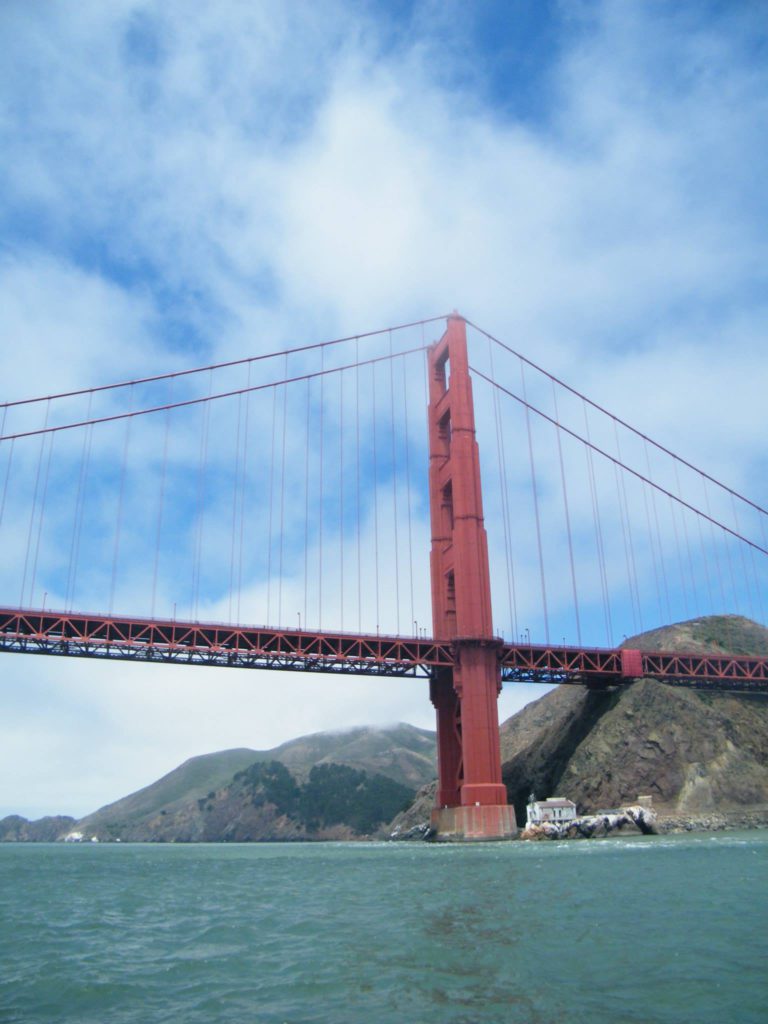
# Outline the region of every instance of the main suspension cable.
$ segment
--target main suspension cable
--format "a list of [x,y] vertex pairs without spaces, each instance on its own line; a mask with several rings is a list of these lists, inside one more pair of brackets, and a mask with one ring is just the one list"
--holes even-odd
[[349,336],[342,337],[281,350],[274,352],[222,362],[140,378],[48,395],[16,400],[0,403],[4,413],[10,408],[42,402],[94,394],[106,391],[167,380],[259,362],[270,359],[293,355],[387,334],[388,332],[404,330],[447,319],[445,314]]
[[745,537],[723,523],[677,496],[638,471],[620,461],[606,451],[563,424],[559,424],[549,415],[503,386],[475,367],[469,366],[470,371],[533,412],[554,425],[590,449],[621,468],[660,493],[673,498],[678,504],[761,553],[768,556],[768,549]]
[[768,510],[732,488],[718,480],[625,421],[573,387],[518,352],[470,320],[465,319],[465,323],[482,335],[568,391],[646,442],[742,501],[767,517]]
[[0,442],[9,441],[50,433],[92,426],[156,413],[208,403],[311,379],[316,377],[323,378],[331,374],[342,373],[357,366],[366,366],[404,357],[423,350],[423,345],[410,349],[400,351],[392,355],[386,354],[358,362],[298,375],[283,379],[195,398],[157,406],[99,417],[90,418],[80,421],[9,434],[0,436]]

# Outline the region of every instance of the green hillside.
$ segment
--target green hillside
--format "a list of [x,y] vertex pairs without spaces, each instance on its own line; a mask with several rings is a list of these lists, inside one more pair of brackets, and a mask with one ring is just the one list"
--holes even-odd
[[267,751],[239,748],[193,757],[151,785],[97,810],[80,821],[77,828],[92,833],[120,834],[127,827],[141,826],[162,816],[169,823],[174,815],[226,788],[235,776],[257,763],[278,762],[286,767],[299,784],[307,783],[315,766],[340,765],[373,776],[381,776],[413,791],[435,777],[436,746],[434,733],[401,723],[387,728],[361,727],[338,732],[320,733],[297,738]]
[[105,806],[81,820],[80,825],[90,829],[108,820],[130,823],[195,799],[200,798],[228,783],[235,773],[244,769],[260,757],[259,752],[245,748],[236,748],[191,758],[152,784],[111,804]]

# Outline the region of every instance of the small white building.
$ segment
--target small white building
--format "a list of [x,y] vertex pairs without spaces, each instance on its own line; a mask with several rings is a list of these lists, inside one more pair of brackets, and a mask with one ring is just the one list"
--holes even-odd
[[545,800],[536,800],[534,794],[531,794],[527,806],[527,826],[548,822],[561,823],[573,820],[577,817],[575,802],[561,797],[551,797]]

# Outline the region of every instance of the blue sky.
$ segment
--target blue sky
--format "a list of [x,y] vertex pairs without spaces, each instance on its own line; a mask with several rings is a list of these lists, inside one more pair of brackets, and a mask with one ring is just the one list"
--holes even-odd
[[[765,505],[766,257],[767,4],[763,3],[299,3],[221,2],[213,6],[119,0],[48,6],[11,0],[0,9],[0,333],[7,400],[252,354],[457,309],[639,427]],[[113,666],[5,658],[1,812],[84,812],[156,777],[190,755],[230,746],[265,747],[310,730],[403,719],[429,726],[432,713],[422,684],[375,684]],[[511,689],[503,698],[503,715],[525,698]]]

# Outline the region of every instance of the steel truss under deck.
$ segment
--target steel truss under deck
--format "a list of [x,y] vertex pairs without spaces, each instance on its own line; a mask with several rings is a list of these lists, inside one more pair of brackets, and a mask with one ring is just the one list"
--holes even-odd
[[[455,665],[455,650],[463,644],[460,637],[454,642],[380,635],[319,632],[261,627],[239,627],[223,624],[0,608],[0,651],[135,661],[434,679],[439,669]],[[768,691],[768,659],[707,654],[650,652],[632,650],[505,644],[494,637],[486,641],[499,649],[502,681],[581,684],[596,687],[626,683],[640,676],[656,678],[674,684],[732,691]]]

